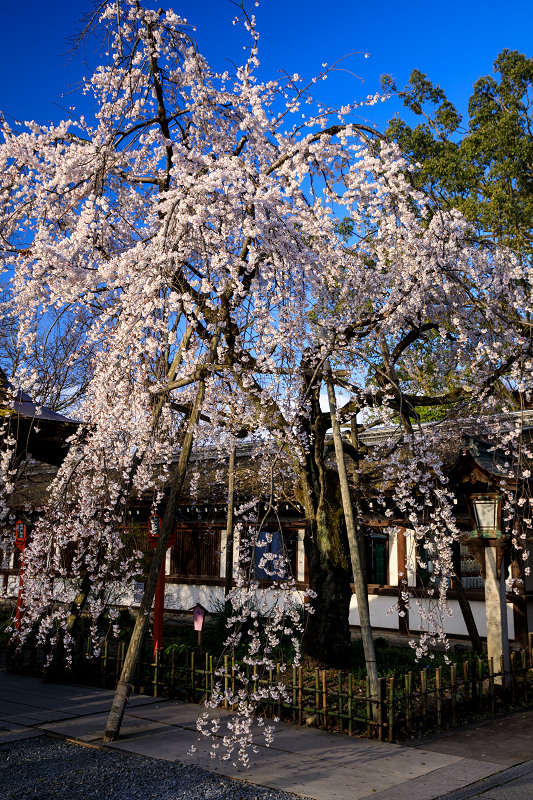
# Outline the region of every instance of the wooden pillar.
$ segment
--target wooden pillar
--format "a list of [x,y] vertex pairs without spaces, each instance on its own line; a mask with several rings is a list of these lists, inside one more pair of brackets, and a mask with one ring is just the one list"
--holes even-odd
[[406,635],[409,633],[409,613],[405,601],[402,596],[402,592],[407,589],[407,555],[405,529],[400,529],[397,534],[397,551],[398,573],[398,606],[400,614],[399,619],[399,633]]
[[22,595],[24,579],[24,553],[27,542],[27,526],[21,521],[17,519],[16,528],[15,548],[20,552],[19,583],[15,622],[15,629],[20,632],[21,620],[23,613]]
[[[492,656],[495,665],[499,665],[501,656],[503,656],[504,669],[509,672],[509,646],[506,601],[505,572],[502,561],[503,552],[499,552],[500,548],[496,546],[486,546],[485,551],[485,604],[487,635],[487,653],[489,660]],[[496,683],[502,683],[502,676],[494,678]]]
[[163,634],[163,621],[164,609],[165,587],[165,561],[162,566],[158,581],[156,588],[154,606],[153,635],[153,655],[155,660],[155,655],[158,649],[162,648]]
[[234,537],[234,488],[236,447],[234,442],[230,450],[228,473],[228,503],[226,533],[225,573],[225,579],[224,592],[226,602],[233,585],[233,570],[234,566],[233,561]]

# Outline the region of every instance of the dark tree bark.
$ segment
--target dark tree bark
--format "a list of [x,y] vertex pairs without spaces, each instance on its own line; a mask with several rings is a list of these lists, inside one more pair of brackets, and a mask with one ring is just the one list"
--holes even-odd
[[305,383],[314,373],[314,364],[304,372],[304,391],[310,398],[311,412],[305,424],[307,428],[306,432],[311,446],[305,457],[305,462],[296,464],[298,483],[298,498],[304,510],[306,521],[304,544],[309,570],[309,587],[317,596],[309,601],[313,612],[308,617],[302,644],[303,654],[307,661],[317,666],[343,668],[349,665],[350,653],[349,610],[352,593],[350,554],[344,519],[338,472],[325,465],[325,434],[330,425],[329,414],[324,414],[320,407],[320,387],[315,381],[312,385]]
[[351,574],[349,551],[342,511],[342,503],[338,476],[335,470],[324,470],[322,485],[318,486],[316,510],[308,515],[304,543],[309,569],[309,586],[317,595],[310,603],[315,613],[309,614],[303,639],[303,653],[307,660],[317,666],[343,668],[349,666],[350,652],[349,610],[352,593],[350,580]]

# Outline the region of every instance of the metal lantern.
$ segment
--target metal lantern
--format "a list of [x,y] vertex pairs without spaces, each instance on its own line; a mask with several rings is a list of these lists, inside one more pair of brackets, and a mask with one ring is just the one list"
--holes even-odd
[[27,535],[27,529],[25,523],[19,519],[16,523],[16,545],[26,541]]
[[472,517],[475,529],[471,535],[480,538],[501,538],[502,534],[501,525],[501,495],[493,494],[486,494],[478,493],[470,496],[469,503]]

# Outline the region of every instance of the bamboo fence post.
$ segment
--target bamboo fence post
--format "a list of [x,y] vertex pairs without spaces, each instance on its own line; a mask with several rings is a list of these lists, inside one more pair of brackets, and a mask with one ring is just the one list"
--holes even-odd
[[370,683],[367,675],[366,682],[366,708],[367,730],[367,737],[370,738],[371,737],[373,716],[372,713],[372,702],[370,692]]
[[227,709],[229,705],[228,701],[229,681],[229,660],[227,655],[224,655],[224,703],[223,708]]
[[386,683],[385,679],[380,677],[378,680],[378,735],[379,741],[383,741],[383,734],[385,715],[386,689]]
[[191,702],[194,703],[195,701],[195,656],[194,651],[191,651],[190,656],[191,656],[190,660],[191,682]]
[[475,663],[469,660],[469,676],[471,687],[471,693],[472,709],[477,705],[477,676],[475,667]]
[[410,672],[404,676],[405,704],[405,713],[406,727],[408,736],[410,736],[411,730],[411,682],[412,672]]
[[176,652],[173,648],[171,651],[171,659],[170,682],[170,694],[171,698],[175,698],[176,674]]
[[457,690],[457,668],[456,664],[452,664],[450,671],[451,695],[452,717],[452,722],[455,726],[456,722],[456,712]]
[[117,645],[115,661],[115,677],[114,688],[116,689],[120,675],[121,670],[120,663],[120,656],[121,644],[120,641]]
[[533,663],[533,633],[529,632],[528,635],[528,640],[529,662],[531,666]]
[[426,721],[427,703],[427,674],[425,669],[420,672],[421,692],[421,706],[422,718],[424,725]]
[[[303,725],[303,704],[302,700],[303,692],[303,667],[295,667],[294,685],[295,689],[293,696],[293,704],[294,708],[293,713],[293,720],[299,725]],[[278,712],[278,717],[280,716],[280,712]]]
[[353,706],[353,675],[350,673],[348,677],[348,732],[351,737],[353,734],[353,722],[352,718],[353,714],[352,710]]
[[344,734],[343,706],[343,695],[342,691],[343,687],[342,678],[342,671],[338,671],[337,677],[338,699],[338,705],[339,733]]
[[327,730],[327,695],[326,672],[325,668],[322,672],[322,704],[323,726],[324,730]]
[[394,718],[394,699],[395,695],[394,690],[394,677],[389,677],[389,687],[388,701],[389,705],[388,712],[388,738],[389,742],[393,742]]
[[101,662],[101,680],[102,688],[106,689],[106,675],[107,669],[108,647],[108,643],[106,640],[103,645],[102,651]]
[[488,658],[489,682],[489,691],[490,707],[491,713],[494,713],[495,708],[494,685],[494,662],[493,657]]
[[524,701],[527,705],[528,699],[528,687],[527,676],[526,655],[526,651],[522,649],[520,653],[521,661],[522,685],[523,687]]
[[442,728],[442,667],[436,667],[435,672],[436,696],[437,718],[437,724],[439,728]]
[[[278,686],[280,685],[281,681],[281,671],[280,666],[281,665],[277,664],[276,671],[276,678]],[[278,710],[277,715],[281,720],[281,707],[282,709],[281,701],[281,697],[279,693],[278,694]]]
[[315,714],[316,716],[315,723],[318,728],[319,723],[320,707],[320,688],[319,669],[315,667]]
[[135,687],[137,687],[137,692],[139,692],[140,688],[141,664],[142,664],[142,654],[137,661],[136,668],[134,674],[134,679],[132,687],[132,690],[135,694]]
[[481,658],[478,658],[477,662],[478,684],[478,710],[480,714],[482,712],[483,700],[483,662]]
[[293,678],[292,683],[293,690],[292,691],[292,716],[293,724],[297,724],[296,723],[298,719],[298,724],[302,724],[299,720],[299,711],[297,699],[297,667],[293,666],[292,670],[292,674]]
[[505,665],[503,653],[500,657],[500,667],[501,681],[502,693],[505,694],[507,683],[507,677],[505,671]]
[[464,691],[465,699],[465,708],[470,702],[470,667],[470,662],[466,660],[463,664]]

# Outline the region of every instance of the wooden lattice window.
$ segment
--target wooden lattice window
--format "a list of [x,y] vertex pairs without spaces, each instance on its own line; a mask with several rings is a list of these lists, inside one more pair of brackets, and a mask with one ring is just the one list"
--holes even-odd
[[220,577],[220,558],[221,540],[220,529],[208,529],[201,527],[189,527],[178,524],[176,528],[176,543],[171,549],[170,574],[188,577]]

